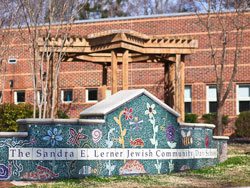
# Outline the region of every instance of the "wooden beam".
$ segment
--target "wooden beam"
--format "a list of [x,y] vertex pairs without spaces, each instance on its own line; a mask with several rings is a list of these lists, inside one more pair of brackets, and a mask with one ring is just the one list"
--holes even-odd
[[148,55],[139,55],[137,56],[129,58],[131,59],[131,62],[141,62],[146,61],[150,59],[150,56]]
[[111,70],[112,86],[112,94],[115,94],[117,91],[117,56],[116,52],[112,50],[111,53]]
[[123,55],[122,62],[122,86],[123,90],[127,90],[128,88],[128,62],[129,52],[130,51],[126,50]]

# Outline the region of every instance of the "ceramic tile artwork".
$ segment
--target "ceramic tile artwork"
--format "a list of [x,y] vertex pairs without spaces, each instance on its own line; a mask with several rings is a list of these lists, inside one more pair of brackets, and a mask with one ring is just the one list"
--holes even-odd
[[[177,117],[146,95],[141,95],[125,103],[104,116],[105,124],[46,124],[28,124],[28,137],[24,138],[0,138],[0,180],[49,180],[63,178],[80,178],[93,175],[98,176],[126,175],[137,174],[162,174],[193,169],[197,169],[209,165],[214,165],[220,161],[225,160],[226,156],[225,150],[227,146],[225,141],[222,142],[212,139],[212,129],[206,128],[180,127],[177,121]],[[218,149],[218,156],[215,158],[163,159],[168,153],[161,152],[161,149],[170,149],[174,151],[179,151],[175,149],[187,149],[181,151],[187,151],[191,148],[207,148]],[[122,157],[119,149],[128,149],[129,155],[133,156],[139,154],[149,158],[155,154],[160,157],[152,157],[152,159],[134,159],[129,160],[125,159],[113,160],[109,159],[105,160],[92,160],[89,155],[102,155],[99,157]],[[109,156],[103,156],[110,154],[105,152],[93,153],[84,153],[87,152],[94,152],[93,148],[98,148],[113,151]],[[16,156],[15,160],[9,160],[9,148],[14,148],[11,152]],[[88,160],[80,160],[76,156],[84,158]],[[157,152],[152,154],[149,149]],[[81,151],[76,149],[86,149]],[[20,151],[16,148],[22,148]],[[185,156],[185,152],[181,155]],[[140,153],[133,152],[140,151]]]

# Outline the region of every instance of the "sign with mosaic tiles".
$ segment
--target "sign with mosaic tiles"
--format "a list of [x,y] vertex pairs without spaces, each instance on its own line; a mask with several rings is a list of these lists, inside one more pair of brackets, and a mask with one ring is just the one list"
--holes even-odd
[[201,168],[207,166],[214,165],[221,161],[226,160],[227,137],[213,137],[212,132],[214,125],[177,123],[178,113],[173,110],[147,91],[143,90],[129,90],[127,91],[121,91],[105,100],[100,102],[81,113],[81,119],[75,120],[39,120],[33,119],[19,120],[20,129],[27,132],[22,132],[22,136],[15,136],[0,134],[0,180],[47,180],[63,178],[80,178],[91,175],[98,176],[104,176],[138,174],[160,174]]

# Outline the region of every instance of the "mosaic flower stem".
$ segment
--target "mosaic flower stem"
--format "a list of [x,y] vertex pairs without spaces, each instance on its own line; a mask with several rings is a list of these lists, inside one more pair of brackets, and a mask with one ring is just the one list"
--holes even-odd
[[119,115],[117,119],[117,117],[114,117],[114,119],[119,126],[120,130],[120,133],[119,142],[122,146],[122,148],[125,148],[124,139],[125,134],[126,136],[126,129],[123,129],[121,121],[121,118],[124,112],[124,110],[122,110]]
[[[120,130],[120,133],[119,142],[122,146],[123,150],[125,148],[124,137],[126,134],[126,129],[123,129],[121,121],[121,118],[124,113],[124,110],[122,110],[119,115],[117,119],[117,117],[114,117],[114,119],[119,126]],[[127,160],[124,160],[124,164],[126,161]]]
[[[158,140],[156,139],[156,135],[158,131],[158,127],[159,126],[155,125],[155,119],[154,114],[156,114],[156,111],[152,109],[151,110],[148,108],[153,108],[151,107],[152,105],[147,104],[147,106],[148,110],[144,113],[147,115],[149,115],[149,121],[153,128],[153,138],[150,139],[152,146],[153,144],[156,150],[158,146]],[[161,166],[161,164],[158,159],[156,159],[156,163],[155,166],[158,172],[158,174],[160,174]],[[152,113],[153,112],[155,113]]]

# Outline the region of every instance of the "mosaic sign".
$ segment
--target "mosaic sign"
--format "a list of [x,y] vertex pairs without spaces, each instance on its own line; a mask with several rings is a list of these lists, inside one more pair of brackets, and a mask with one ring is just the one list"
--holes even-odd
[[217,149],[205,149],[207,148],[201,149],[124,149],[92,148],[88,149],[76,148],[75,149],[69,148],[58,148],[54,149],[48,148],[9,148],[9,160],[125,160],[138,159],[143,160],[166,159],[188,159],[211,158],[217,158]]
[[227,145],[226,140],[219,140],[213,139],[212,128],[204,126],[181,126],[177,121],[177,117],[175,113],[161,105],[159,102],[147,95],[142,94],[131,100],[130,99],[104,115],[100,122],[100,117],[93,117],[89,120],[76,122],[64,121],[52,122],[44,121],[46,122],[27,121],[21,125],[26,127],[28,132],[28,136],[23,138],[14,137],[10,138],[0,138],[0,180],[47,180],[65,178],[81,178],[87,176],[106,176],[119,175],[142,174],[161,174],[200,168],[215,164],[226,159],[226,149]]

